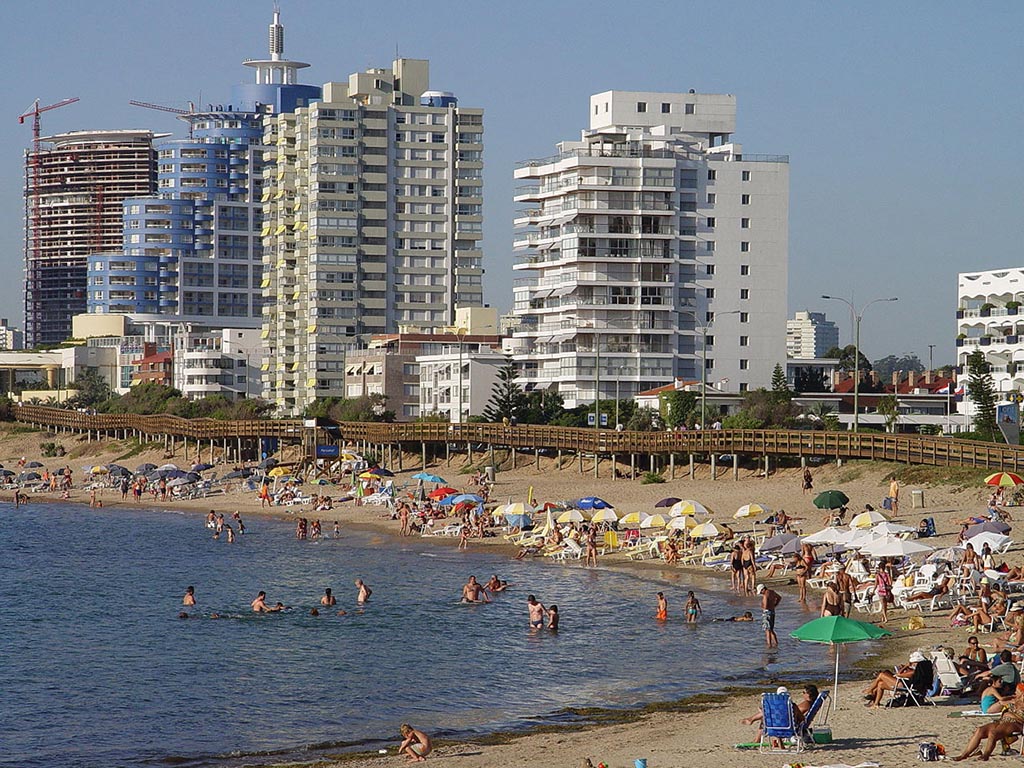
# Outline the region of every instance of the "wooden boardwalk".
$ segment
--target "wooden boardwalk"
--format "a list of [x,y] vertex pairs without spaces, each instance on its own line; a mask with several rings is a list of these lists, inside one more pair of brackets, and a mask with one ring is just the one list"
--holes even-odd
[[501,424],[394,423],[342,423],[332,430],[307,425],[301,420],[269,420],[223,421],[208,419],[187,419],[164,415],[148,416],[101,414],[93,415],[62,409],[24,405],[13,408],[16,421],[52,430],[119,437],[132,437],[173,444],[177,439],[200,446],[208,442],[212,453],[214,442],[227,446],[268,438],[303,445],[308,456],[314,455],[316,445],[346,443],[381,449],[399,448],[426,453],[428,445],[433,452],[465,447],[472,453],[504,448],[579,454],[590,456],[671,458],[688,455],[818,458],[833,460],[865,459],[940,466],[974,467],[1024,471],[1024,447],[922,435],[785,430],[711,430],[676,432],[629,432],[530,425],[507,427]]

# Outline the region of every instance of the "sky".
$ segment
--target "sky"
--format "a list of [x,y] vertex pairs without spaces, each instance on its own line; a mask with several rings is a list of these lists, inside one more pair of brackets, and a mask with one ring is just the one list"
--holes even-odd
[[[318,85],[370,67],[388,67],[395,54],[431,60],[431,88],[456,92],[462,105],[485,108],[485,300],[503,312],[511,306],[514,162],[552,154],[556,141],[579,138],[591,94],[610,89],[734,94],[739,102],[736,139],[747,152],[790,155],[789,310],[827,311],[840,325],[843,344],[851,341],[850,312],[841,304],[820,299],[821,294],[844,296],[859,306],[877,297],[896,296],[899,302],[875,305],[863,316],[861,346],[870,359],[916,352],[926,364],[931,343],[936,366],[954,360],[956,273],[1024,264],[1024,130],[1024,52],[1020,43],[1024,2],[730,2],[508,2],[341,2],[337,0],[280,0],[288,57],[312,63],[302,81]],[[31,129],[16,120],[38,97],[44,105],[75,95],[81,102],[43,115],[43,134],[86,129],[145,128],[179,134],[183,125],[170,115],[129,106],[129,98],[181,107],[188,103],[226,103],[232,85],[251,79],[241,60],[265,56],[272,0],[8,1],[0,31],[7,114],[0,122],[0,266],[0,315],[21,324],[23,297],[23,152],[31,142]]]

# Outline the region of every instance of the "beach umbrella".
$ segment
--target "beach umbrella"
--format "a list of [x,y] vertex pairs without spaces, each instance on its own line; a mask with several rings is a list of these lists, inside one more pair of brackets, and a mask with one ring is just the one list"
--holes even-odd
[[904,557],[934,551],[932,547],[909,540],[905,540],[897,538],[888,537],[868,544],[861,551],[873,557]]
[[781,533],[764,540],[759,549],[763,552],[768,552],[780,550],[787,544],[795,540],[799,541],[799,537],[791,533]]
[[213,468],[213,465],[206,463],[198,463],[191,466],[191,471],[196,472],[200,472],[208,470]]
[[1008,533],[1011,529],[1009,525],[1000,521],[989,521],[978,524],[969,527],[965,534],[965,538],[970,539],[979,534],[984,533],[992,533],[1004,535]]
[[[793,631],[790,636],[802,642],[827,644],[835,646],[872,639],[876,639],[891,635],[889,631],[870,623],[858,621],[839,616],[829,616],[812,620]],[[836,658],[833,699],[833,706],[838,706],[838,688],[840,657],[840,648],[834,648]]]
[[32,472],[23,472],[16,477],[19,482],[27,482],[41,479],[41,477],[38,473]]
[[693,529],[698,525],[692,517],[688,516],[681,516],[671,518],[666,529],[673,530],[682,530]]
[[150,463],[145,463],[140,465],[136,468],[135,472],[141,474],[145,474],[153,471],[157,469],[157,465]]
[[252,469],[243,469],[241,470],[235,470],[226,474],[223,479],[237,479],[244,478],[248,477],[252,475]]
[[528,515],[533,513],[537,510],[532,506],[523,502],[514,502],[506,505],[499,510],[506,515]]
[[614,523],[618,521],[618,516],[614,509],[603,509],[599,510],[595,510],[591,518],[591,523]]
[[583,515],[579,510],[574,509],[563,512],[555,518],[556,522],[560,524],[582,522],[586,521]]
[[669,513],[670,517],[685,516],[694,516],[707,517],[711,515],[711,511],[699,502],[692,500],[680,500],[670,508]]
[[875,525],[869,529],[873,532],[884,535],[892,535],[897,536],[903,533],[916,532],[916,528],[909,526],[894,523],[887,521]]
[[131,476],[132,472],[125,467],[115,464],[110,464],[106,466],[109,474],[116,477]]
[[451,503],[458,504],[466,503],[479,504],[484,503],[484,499],[479,495],[467,493],[463,493],[454,496]]
[[695,539],[702,538],[713,538],[721,533],[720,529],[711,522],[709,521],[695,526],[690,532],[690,536]]
[[845,542],[845,546],[852,549],[861,549],[871,544],[889,537],[882,534],[878,534],[868,529],[861,529],[853,532],[849,539]]
[[187,477],[183,477],[181,478],[177,478],[172,480],[167,483],[167,488],[183,486],[186,485],[193,484],[195,481]]
[[644,520],[648,517],[647,513],[641,512],[629,512],[618,520],[620,526],[627,526],[629,525],[640,526]]
[[834,527],[828,527],[819,531],[804,538],[803,541],[812,545],[825,544],[844,544],[848,541],[852,534],[851,530]]
[[0,470],[0,475],[7,477],[15,476],[15,472],[12,471],[8,469],[4,469]]
[[814,506],[820,509],[827,510],[832,510],[837,509],[849,503],[849,497],[841,491],[837,490],[827,490],[818,494],[813,501]]
[[31,461],[24,466],[27,468],[41,468],[45,466],[37,461]]
[[974,550],[980,553],[986,543],[990,546],[991,550],[995,552],[1012,543],[1011,537],[995,533],[980,533],[968,540],[961,545],[965,550],[967,543],[971,544]]
[[101,474],[108,474],[109,470],[104,466],[100,465],[96,465],[89,468],[89,473],[94,475]]
[[760,518],[772,515],[772,510],[768,507],[762,504],[756,503],[751,503],[740,507],[733,516],[736,519],[750,518],[751,517]]
[[325,486],[330,484],[329,481],[323,478],[318,479],[314,480],[313,479],[312,484],[320,486]]
[[288,469],[284,467],[274,467],[266,474],[272,478],[277,478],[282,477],[288,474]]
[[369,474],[379,477],[395,477],[394,473],[384,468],[380,467],[375,467],[366,471],[368,475]]
[[360,479],[369,480],[378,479],[379,476],[369,471],[367,471],[359,474],[358,476]]
[[681,501],[681,500],[675,497],[666,497],[654,504],[655,508],[671,507]]
[[850,522],[850,528],[861,528],[859,529],[869,528],[878,523],[886,522],[888,519],[881,513],[875,510],[871,510],[860,513],[852,518]]
[[574,500],[570,505],[583,510],[587,510],[613,508],[613,505],[606,501],[597,497],[589,496]]
[[457,494],[450,494],[436,501],[438,506],[451,506],[455,503],[454,500]]
[[1012,487],[1024,484],[1024,478],[1015,473],[1009,472],[998,472],[990,475],[985,478],[984,483],[991,486],[1004,487]]
[[442,477],[424,472],[420,472],[412,475],[412,479],[418,480],[426,482],[443,484],[447,482]]
[[176,465],[172,463],[167,463],[156,468],[162,471],[179,470],[180,468]]
[[643,528],[664,528],[667,526],[669,519],[660,514],[655,514],[647,517],[641,522],[640,527]]
[[451,495],[458,493],[458,490],[450,487],[445,486],[434,490],[427,494],[428,498],[436,501]]
[[264,459],[258,464],[258,468],[263,469],[271,469],[275,467],[280,463],[278,459],[271,457],[269,457]]
[[507,523],[510,527],[514,527],[522,529],[532,525],[532,518],[526,514],[512,514],[506,513],[505,516]]

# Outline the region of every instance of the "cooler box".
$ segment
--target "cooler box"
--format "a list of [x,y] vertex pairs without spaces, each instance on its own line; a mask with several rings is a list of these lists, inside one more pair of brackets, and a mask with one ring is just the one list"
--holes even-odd
[[912,508],[925,508],[924,490],[912,490],[911,494]]
[[828,744],[832,742],[832,732],[830,727],[814,727],[812,730],[812,736],[814,744]]

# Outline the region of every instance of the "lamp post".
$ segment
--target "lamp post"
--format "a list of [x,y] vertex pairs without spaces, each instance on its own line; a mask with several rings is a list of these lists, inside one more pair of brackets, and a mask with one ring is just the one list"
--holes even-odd
[[873,304],[881,302],[896,302],[899,297],[883,298],[877,298],[862,306],[859,313],[851,301],[844,298],[827,295],[822,295],[822,299],[840,301],[846,304],[850,309],[854,324],[855,367],[854,374],[854,414],[853,431],[857,432],[859,428],[859,399],[860,369],[859,365],[860,349],[860,327],[865,311]]

